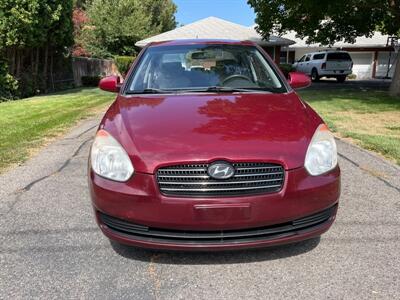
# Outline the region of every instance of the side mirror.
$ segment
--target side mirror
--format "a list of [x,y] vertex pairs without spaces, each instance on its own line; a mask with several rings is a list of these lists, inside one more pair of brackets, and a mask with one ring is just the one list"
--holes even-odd
[[119,77],[112,75],[114,76],[109,76],[104,78],[100,80],[99,84],[99,88],[105,91],[107,91],[117,93],[120,91],[121,86]]
[[297,72],[290,72],[288,81],[290,85],[293,89],[296,89],[305,88],[311,85],[311,81],[310,77],[303,73]]

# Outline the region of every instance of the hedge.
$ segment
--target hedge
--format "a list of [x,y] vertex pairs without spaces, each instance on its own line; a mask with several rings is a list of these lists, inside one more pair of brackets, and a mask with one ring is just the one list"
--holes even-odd
[[295,71],[294,66],[293,68],[292,64],[280,64],[279,67],[282,72],[285,76],[287,78],[288,78],[288,74],[291,72]]
[[0,102],[3,101],[12,100],[17,98],[18,88],[18,83],[16,79],[10,74],[9,73],[8,68],[7,61],[3,59],[0,59]]
[[99,76],[82,76],[81,79],[82,85],[86,87],[96,87],[98,86],[101,79],[101,77]]
[[128,72],[130,68],[131,65],[135,59],[135,57],[131,56],[115,56],[114,59],[116,65],[121,75],[125,76]]

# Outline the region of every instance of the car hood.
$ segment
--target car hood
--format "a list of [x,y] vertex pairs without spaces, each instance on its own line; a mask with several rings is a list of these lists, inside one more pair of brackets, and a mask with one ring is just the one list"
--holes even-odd
[[101,126],[110,132],[126,150],[131,158],[137,172],[152,173],[160,166],[171,164],[199,162],[208,162],[216,160],[273,162],[282,164],[287,170],[303,166],[306,150],[316,127],[307,112],[308,108],[293,91],[287,94],[246,93],[238,94],[204,94],[119,96],[104,118]]

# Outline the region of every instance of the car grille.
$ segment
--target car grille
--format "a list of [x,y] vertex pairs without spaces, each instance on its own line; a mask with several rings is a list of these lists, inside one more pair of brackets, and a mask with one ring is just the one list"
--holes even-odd
[[332,216],[336,210],[337,205],[332,207],[321,212],[288,222],[275,225],[247,229],[233,230],[203,231],[191,231],[177,230],[154,228],[131,223],[99,212],[100,219],[108,228],[117,233],[133,239],[146,241],[172,243],[189,244],[206,244],[241,243],[274,239],[292,236],[301,233],[314,230],[330,222]]
[[284,180],[284,170],[282,166],[277,164],[263,163],[232,163],[235,170],[235,174],[232,178],[223,180],[210,178],[207,171],[209,164],[198,164],[178,165],[159,168],[157,174],[157,179],[161,192],[166,195],[177,196],[211,197],[216,196],[236,196],[277,192],[281,190]]

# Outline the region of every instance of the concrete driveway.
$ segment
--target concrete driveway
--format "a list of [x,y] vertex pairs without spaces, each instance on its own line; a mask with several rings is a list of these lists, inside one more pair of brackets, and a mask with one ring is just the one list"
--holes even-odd
[[331,230],[320,238],[292,245],[260,250],[223,253],[174,253],[152,252],[113,245],[101,234],[95,223],[87,190],[86,166],[89,147],[97,124],[96,120],[85,122],[73,130],[64,138],[50,145],[26,163],[0,176],[0,299],[32,298],[169,299],[273,299],[287,298],[304,299],[400,299],[400,169],[376,156],[342,142],[338,141],[343,179],[342,197],[337,219]]

